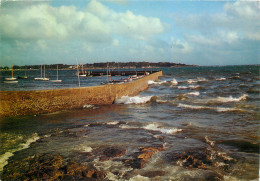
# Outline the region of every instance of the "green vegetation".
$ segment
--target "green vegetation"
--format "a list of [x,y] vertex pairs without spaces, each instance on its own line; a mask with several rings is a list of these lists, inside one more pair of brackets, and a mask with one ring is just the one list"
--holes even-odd
[[[107,68],[108,63],[109,63],[110,68],[147,68],[166,67],[175,67],[192,66],[180,63],[160,62],[155,63],[151,62],[101,62],[103,63],[97,63],[89,64],[91,63],[84,64],[84,67],[87,68],[95,69],[96,68]],[[22,66],[14,65],[13,68],[17,70],[20,69],[40,69],[41,65],[28,65]],[[76,65],[58,64],[60,70],[61,69],[76,69],[77,67]],[[50,65],[45,65],[45,68],[48,69],[55,69],[57,68],[57,64],[48,64]],[[0,66],[0,70],[7,70],[12,68],[6,66],[4,67]]]

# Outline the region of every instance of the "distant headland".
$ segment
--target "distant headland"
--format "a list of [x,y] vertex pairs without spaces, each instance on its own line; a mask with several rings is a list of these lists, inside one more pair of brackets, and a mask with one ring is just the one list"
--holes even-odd
[[[161,62],[116,62],[103,62],[99,63],[88,63],[84,64],[80,63],[79,66],[83,66],[82,65],[86,68],[91,69],[106,69],[109,64],[110,69],[111,68],[151,68],[170,67],[178,67],[197,66],[195,65],[189,65],[181,63]],[[13,65],[13,69],[40,69],[41,67],[41,65],[25,65],[23,66]],[[77,69],[77,65],[62,64],[58,64],[59,68],[60,69]],[[57,64],[46,64],[46,69],[56,69],[57,65]],[[0,66],[0,70],[7,70],[11,69],[11,67],[5,66]]]

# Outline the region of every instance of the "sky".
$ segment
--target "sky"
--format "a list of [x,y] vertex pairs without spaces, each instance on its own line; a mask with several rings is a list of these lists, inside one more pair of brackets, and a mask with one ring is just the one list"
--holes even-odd
[[59,0],[0,0],[0,66],[22,65],[53,64],[59,63],[68,64],[104,62],[127,62],[131,61],[162,62],[169,62],[200,65],[204,66],[213,65],[231,65],[260,64],[260,1],[254,0],[249,1],[189,0],[183,1],[177,0]]

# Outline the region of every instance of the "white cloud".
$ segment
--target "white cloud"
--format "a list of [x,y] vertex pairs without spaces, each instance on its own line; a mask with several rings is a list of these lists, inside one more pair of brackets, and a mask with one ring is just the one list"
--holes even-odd
[[238,1],[234,2],[231,2],[224,5],[222,13],[212,14],[205,14],[179,15],[174,18],[175,25],[179,27],[183,28],[183,34],[185,41],[192,47],[192,51],[190,51],[190,58],[195,63],[207,65],[214,64],[242,64],[242,62],[247,63],[259,63],[259,53],[255,50],[260,48],[260,30],[259,32],[260,24],[260,4],[255,1],[247,2],[249,1]]
[[114,39],[112,45],[115,46],[119,46],[120,44],[119,40],[118,39]]
[[[63,6],[55,7],[50,5],[50,3],[29,3],[25,2],[16,4],[12,3],[13,6],[2,6],[0,13],[0,46],[8,47],[12,47],[13,51],[17,55],[12,55],[15,61],[19,59],[27,58],[36,59],[40,61],[57,59],[59,57],[65,57],[60,59],[74,59],[76,55],[79,57],[91,57],[95,60],[99,61],[102,57],[113,59],[113,56],[117,56],[123,59],[128,59],[127,56],[131,57],[130,48],[135,52],[137,58],[141,51],[142,59],[149,55],[149,50],[157,48],[149,45],[149,41],[158,35],[164,33],[168,24],[162,23],[159,18],[140,15],[136,14],[129,10],[122,12],[117,12],[109,8],[96,0],[91,0],[84,9],[80,9],[74,6]],[[9,54],[6,47],[4,51],[0,49],[0,53]],[[9,55],[2,55],[4,61]],[[142,44],[137,48],[135,48],[138,43]]]
[[97,1],[93,0],[88,5],[85,11],[79,11],[73,6],[69,6],[53,7],[48,4],[41,4],[33,6],[33,5],[21,9],[5,8],[1,8],[0,19],[0,23],[1,39],[20,39],[31,40],[46,39],[65,40],[73,38],[73,39],[78,38],[79,39],[84,38],[88,41],[92,42],[104,42],[111,41],[111,34],[117,34],[126,37],[141,39],[145,40],[152,36],[164,32],[164,27],[159,18],[147,17],[133,14],[130,10],[124,13],[117,13],[113,11]]

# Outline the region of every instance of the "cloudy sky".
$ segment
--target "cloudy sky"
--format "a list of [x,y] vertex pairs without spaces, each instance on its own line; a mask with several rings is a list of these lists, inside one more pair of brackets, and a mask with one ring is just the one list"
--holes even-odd
[[54,0],[0,0],[0,66],[42,64],[53,64],[60,63],[69,64],[103,62],[112,61],[118,62],[135,61],[143,61],[156,62],[163,61],[202,65],[227,65],[260,64],[260,1],[208,1],[154,0],[144,0],[140,1],[134,0]]

